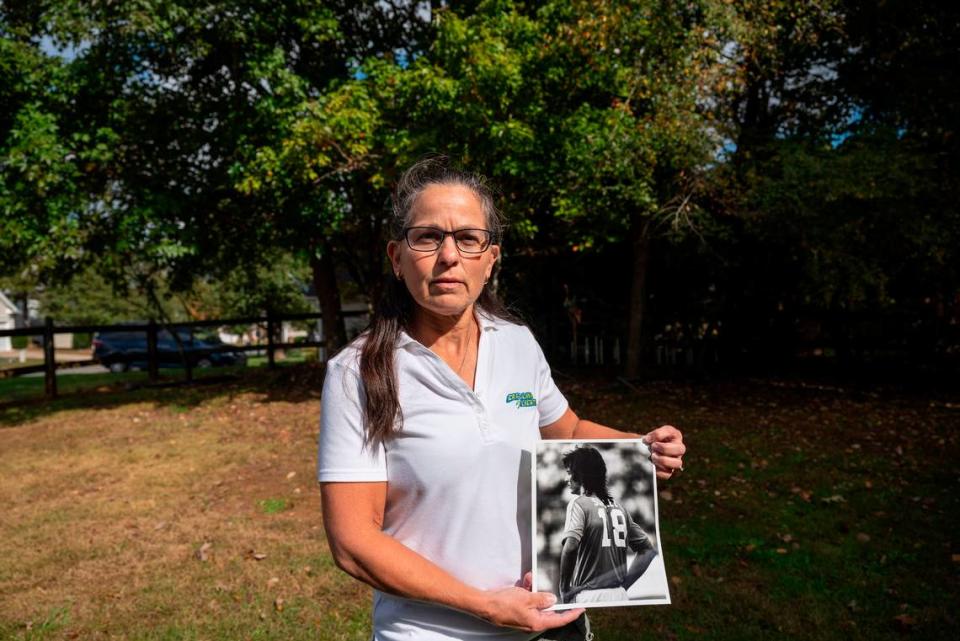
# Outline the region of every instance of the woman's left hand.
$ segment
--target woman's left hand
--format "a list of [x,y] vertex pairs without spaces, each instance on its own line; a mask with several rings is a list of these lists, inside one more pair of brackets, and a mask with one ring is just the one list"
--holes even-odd
[[642,439],[651,449],[651,460],[655,465],[657,477],[661,479],[669,479],[674,474],[683,470],[683,464],[682,457],[686,450],[681,432],[676,427],[665,425],[648,432]]

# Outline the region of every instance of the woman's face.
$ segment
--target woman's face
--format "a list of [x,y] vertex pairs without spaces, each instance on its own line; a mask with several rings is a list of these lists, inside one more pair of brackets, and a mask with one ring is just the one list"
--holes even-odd
[[[400,273],[414,300],[423,309],[439,315],[457,315],[468,309],[477,299],[490,276],[500,250],[499,245],[491,245],[485,252],[478,254],[463,253],[458,250],[453,237],[448,235],[436,252],[413,251],[404,240],[393,240],[388,243],[387,250],[395,274]],[[415,202],[409,227],[434,227],[445,232],[468,228],[488,229],[481,202],[473,191],[461,185],[434,184],[425,188]]]

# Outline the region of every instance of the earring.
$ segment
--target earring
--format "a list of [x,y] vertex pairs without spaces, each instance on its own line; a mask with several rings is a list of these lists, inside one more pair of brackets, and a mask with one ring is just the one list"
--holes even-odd
[[402,274],[399,270],[395,273],[397,280],[402,280]]

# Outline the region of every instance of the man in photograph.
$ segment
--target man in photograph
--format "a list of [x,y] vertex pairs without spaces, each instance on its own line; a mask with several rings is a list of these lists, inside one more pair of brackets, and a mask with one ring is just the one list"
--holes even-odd
[[[647,569],[657,553],[648,537],[619,503],[608,492],[606,464],[600,452],[592,446],[583,445],[564,454],[562,461],[569,476],[568,484],[572,492],[578,495],[568,503],[560,562],[560,596],[563,603],[621,602],[629,600],[627,590]],[[627,548],[637,553],[627,567]]]

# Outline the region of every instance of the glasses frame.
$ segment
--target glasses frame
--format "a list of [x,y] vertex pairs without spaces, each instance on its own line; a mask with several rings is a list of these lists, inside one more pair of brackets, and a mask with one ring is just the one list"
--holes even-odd
[[[478,255],[485,253],[492,245],[496,244],[496,236],[492,230],[481,228],[462,228],[450,231],[431,226],[413,226],[403,228],[402,233],[404,239],[408,247],[413,251],[424,253],[433,253],[439,250],[442,246],[447,236],[452,236],[456,248],[461,254]],[[428,229],[442,234],[440,241],[434,249],[427,250],[414,248],[409,236],[409,232],[418,229]],[[465,231],[479,231],[484,232],[490,237],[485,247],[479,251],[472,251],[463,249],[460,245],[455,234]]]

